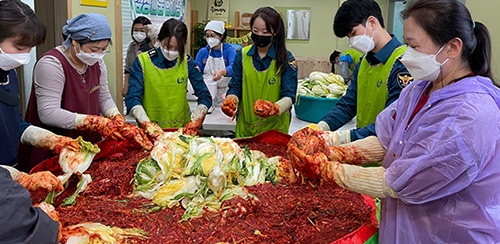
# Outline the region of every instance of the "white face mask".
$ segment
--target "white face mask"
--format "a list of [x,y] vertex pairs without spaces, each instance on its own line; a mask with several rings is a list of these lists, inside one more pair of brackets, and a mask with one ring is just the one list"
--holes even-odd
[[436,56],[444,49],[444,44],[436,54],[427,54],[419,52],[412,48],[408,46],[404,54],[400,60],[403,63],[415,80],[422,80],[435,81],[438,77],[440,73],[442,67],[449,59],[448,57],[443,63],[439,63],[436,59]]
[[5,70],[3,71],[8,71],[18,67],[26,64],[29,63],[30,57],[30,53],[17,53],[11,54],[4,52],[0,47],[0,69]]
[[80,47],[80,52],[76,52],[76,46],[75,48],[76,56],[84,63],[90,66],[93,65],[99,61],[102,60],[105,55],[105,53],[87,53],[82,51]]
[[135,31],[134,31],[132,36],[135,41],[137,42],[141,42],[145,40],[146,38],[146,34],[145,32]]
[[167,60],[172,61],[176,59],[179,55],[179,52],[177,51],[170,51],[163,47],[161,47],[161,50],[163,54]]
[[220,40],[216,38],[210,37],[206,39],[207,43],[208,44],[210,48],[214,48],[216,46],[220,43]]
[[368,22],[366,25],[365,32],[363,35],[359,35],[349,38],[349,46],[362,53],[363,54],[365,54],[373,50],[375,45],[373,38],[374,34],[374,31],[371,38],[367,34],[366,36],[367,26]]

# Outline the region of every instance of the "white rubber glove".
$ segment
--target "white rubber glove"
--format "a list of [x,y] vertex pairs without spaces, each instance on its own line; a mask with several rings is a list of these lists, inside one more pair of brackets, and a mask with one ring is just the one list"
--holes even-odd
[[142,124],[145,122],[149,122],[150,120],[145,111],[143,106],[141,105],[135,105],[130,111],[131,115],[135,118],[138,124]]
[[335,146],[345,144],[351,142],[350,134],[350,130],[338,130],[336,131],[325,131],[325,132],[322,136],[325,140],[328,146]]
[[205,105],[201,104],[199,104],[191,114],[191,121],[197,121],[204,118],[206,116],[208,109]]
[[136,120],[140,127],[144,129],[144,132],[154,140],[155,140],[165,133],[164,132],[162,128],[157,124],[153,122],[151,122],[144,109],[142,105],[136,105],[130,111],[132,115]]
[[328,124],[324,121],[319,121],[317,125],[321,128],[321,130],[327,131],[331,131],[331,130]]
[[10,166],[0,165],[0,166],[9,171],[12,179],[17,182],[30,191],[36,191],[40,189],[44,189],[50,192],[51,191],[61,192],[64,188],[59,178],[58,178],[48,171],[42,171],[31,174],[24,173]]
[[117,107],[113,107],[113,108],[108,109],[104,114],[105,117],[110,118],[108,117],[113,117],[117,115],[121,115],[121,114],[118,109]]
[[284,97],[282,98],[275,103],[278,104],[280,108],[280,110],[279,114],[281,115],[283,112],[288,111],[290,110],[293,104],[292,99],[289,97]]
[[58,154],[62,148],[67,147],[77,151],[80,147],[79,143],[74,139],[65,136],[61,136],[57,135],[50,131],[36,126],[30,125],[23,133],[20,138],[21,143],[30,145],[39,148],[53,151]]

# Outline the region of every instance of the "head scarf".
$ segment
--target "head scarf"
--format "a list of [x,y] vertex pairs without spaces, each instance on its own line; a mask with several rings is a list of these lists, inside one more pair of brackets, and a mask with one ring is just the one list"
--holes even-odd
[[67,49],[68,49],[72,40],[84,40],[97,41],[111,38],[112,33],[106,17],[104,15],[92,13],[87,14],[81,14],[67,21],[67,24],[63,26],[62,31],[64,36],[66,36],[66,40],[61,44]]

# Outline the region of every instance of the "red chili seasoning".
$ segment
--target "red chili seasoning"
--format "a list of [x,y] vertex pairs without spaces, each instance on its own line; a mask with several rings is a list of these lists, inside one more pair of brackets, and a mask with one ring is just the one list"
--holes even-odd
[[[133,190],[131,183],[137,162],[147,156],[147,152],[139,149],[122,151],[124,156],[112,159],[101,159],[94,162],[86,173],[90,174],[93,180],[88,186],[86,191],[80,194],[75,205],[64,207],[60,206],[63,199],[73,193],[76,187],[77,177],[73,176],[70,181],[70,187],[57,198],[54,204],[64,227],[84,222],[98,222],[106,225],[124,228],[141,228],[149,234],[148,241],[129,239],[129,243],[214,243],[218,242],[239,243],[328,243],[340,238],[355,230],[368,221],[373,209],[366,205],[361,195],[347,191],[334,184],[325,183],[318,187],[311,184],[300,184],[291,185],[267,183],[247,188],[256,198],[246,200],[239,197],[224,202],[219,212],[209,212],[198,218],[180,222],[184,210],[180,207],[160,209],[149,200],[139,197],[130,197]],[[248,143],[249,148],[262,150],[267,156],[285,155],[286,146],[268,145],[257,143]],[[43,201],[42,194],[32,194],[34,203]]]

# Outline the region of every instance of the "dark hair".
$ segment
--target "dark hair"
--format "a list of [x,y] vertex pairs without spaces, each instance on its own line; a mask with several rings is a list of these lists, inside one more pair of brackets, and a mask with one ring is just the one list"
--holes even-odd
[[334,33],[337,37],[342,38],[346,36],[351,33],[354,27],[361,24],[365,27],[368,17],[373,16],[377,18],[382,28],[384,28],[384,21],[382,15],[381,10],[377,2],[373,0],[348,0],[342,3],[335,16],[333,26]]
[[335,58],[340,56],[341,52],[340,52],[336,50],[334,50],[330,55],[329,59],[332,64],[333,62],[334,64]]
[[0,3],[0,43],[9,38],[16,38],[15,41],[17,45],[31,47],[38,45],[44,42],[46,37],[46,29],[43,23],[38,18],[30,7],[26,4],[18,0],[2,0]]
[[186,25],[182,22],[173,18],[171,18],[166,21],[163,24],[158,35],[158,39],[161,41],[166,38],[168,38],[166,42],[170,42],[171,37],[175,37],[177,41],[179,53],[179,61],[182,62],[184,58],[185,54],[185,47],[187,39],[188,30]]
[[286,47],[285,42],[285,31],[283,19],[282,19],[280,14],[274,9],[270,7],[261,7],[254,12],[251,18],[250,22],[250,26],[253,26],[254,20],[258,17],[262,18],[266,24],[266,29],[273,34],[272,41],[276,49],[276,62],[277,64],[276,69],[280,75],[285,69],[287,64],[287,60],[288,56]]
[[[146,17],[142,16],[137,16],[133,21],[131,29],[131,35],[133,35],[134,29],[134,25],[138,24],[147,25],[152,24],[150,20]],[[149,43],[150,41],[149,37],[146,37],[145,41],[147,42],[145,43]]]
[[455,0],[420,0],[412,3],[401,13],[403,20],[413,17],[416,23],[419,24],[430,37],[433,42],[441,46],[445,44],[454,38],[459,38],[463,43],[462,58],[467,61],[471,69],[475,74],[488,77],[494,82],[491,70],[491,42],[488,29],[482,23],[473,21],[467,8],[461,3]]

